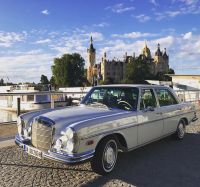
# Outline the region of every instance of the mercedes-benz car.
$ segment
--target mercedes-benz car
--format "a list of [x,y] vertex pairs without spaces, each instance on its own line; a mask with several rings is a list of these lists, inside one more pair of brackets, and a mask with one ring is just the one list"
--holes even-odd
[[96,172],[102,175],[110,173],[114,169],[117,159],[119,151],[127,152],[162,138],[173,134],[179,140],[183,139],[186,126],[196,119],[194,107],[190,104],[180,102],[173,90],[167,87],[161,86],[139,85],[106,85],[93,87],[83,99],[79,106],[51,109],[47,109],[26,113],[19,116],[18,121],[18,133],[15,139],[16,144],[29,154],[39,158],[46,158],[67,163],[76,163],[90,159],[92,169]]

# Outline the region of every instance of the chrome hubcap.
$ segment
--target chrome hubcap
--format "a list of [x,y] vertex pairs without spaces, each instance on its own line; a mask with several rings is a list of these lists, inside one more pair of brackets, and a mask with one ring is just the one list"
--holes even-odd
[[183,124],[181,123],[180,122],[178,129],[179,129],[178,134],[180,138],[184,138],[183,137],[185,133],[185,128]]
[[106,161],[109,165],[112,165],[114,163],[115,159],[114,150],[110,147],[108,147],[105,153],[105,157]]
[[111,140],[111,141],[107,143],[106,147],[105,147],[102,161],[103,163],[102,162],[105,171],[109,172],[110,171],[113,169],[116,162],[117,156],[117,146],[115,141]]

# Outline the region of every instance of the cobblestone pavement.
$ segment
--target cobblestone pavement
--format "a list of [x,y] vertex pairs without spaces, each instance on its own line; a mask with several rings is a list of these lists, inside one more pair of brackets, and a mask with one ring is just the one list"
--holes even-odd
[[73,165],[71,166],[48,160],[39,159],[29,156],[16,146],[8,147],[0,149],[0,187],[13,187],[23,186],[27,187],[32,186],[65,186],[69,187],[74,186],[155,186],[199,186],[200,182],[200,164],[199,160],[200,150],[200,126],[192,126],[187,129],[188,133],[183,141],[175,141],[171,136],[162,140],[148,145],[128,153],[123,153],[119,154],[118,162],[114,171],[110,175],[102,177],[91,171],[90,163],[86,163],[79,165]]

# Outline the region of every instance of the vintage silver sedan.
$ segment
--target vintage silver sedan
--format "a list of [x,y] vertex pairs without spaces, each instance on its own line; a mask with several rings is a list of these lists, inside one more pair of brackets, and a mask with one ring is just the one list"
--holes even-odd
[[186,125],[189,125],[191,121],[196,120],[194,108],[191,104],[185,103],[181,103],[173,90],[167,87],[160,86],[138,85],[108,85],[93,87],[89,93],[84,98],[79,106],[53,109],[49,109],[22,114],[18,119],[18,133],[14,141],[29,154],[41,158],[47,158],[68,163],[75,163],[90,159],[92,169],[96,172],[102,175],[109,173],[114,169],[117,159],[119,151],[129,151],[172,134],[179,140],[184,138]]

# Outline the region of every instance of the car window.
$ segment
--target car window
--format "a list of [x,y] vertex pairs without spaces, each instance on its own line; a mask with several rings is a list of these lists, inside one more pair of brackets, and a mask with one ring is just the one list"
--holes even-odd
[[95,104],[96,105],[104,105],[110,108],[116,108],[126,110],[135,110],[137,109],[138,97],[139,92],[138,88],[131,88],[109,87],[97,88],[99,87],[95,88],[85,97],[85,98],[82,102],[82,104],[90,105],[90,106]]
[[173,105],[178,103],[174,96],[173,95],[169,90],[165,89],[156,89],[156,92],[160,106],[164,106]]
[[156,99],[154,93],[152,89],[142,89],[141,91],[140,104],[140,108],[141,110],[145,109],[149,107],[156,107],[157,105]]

